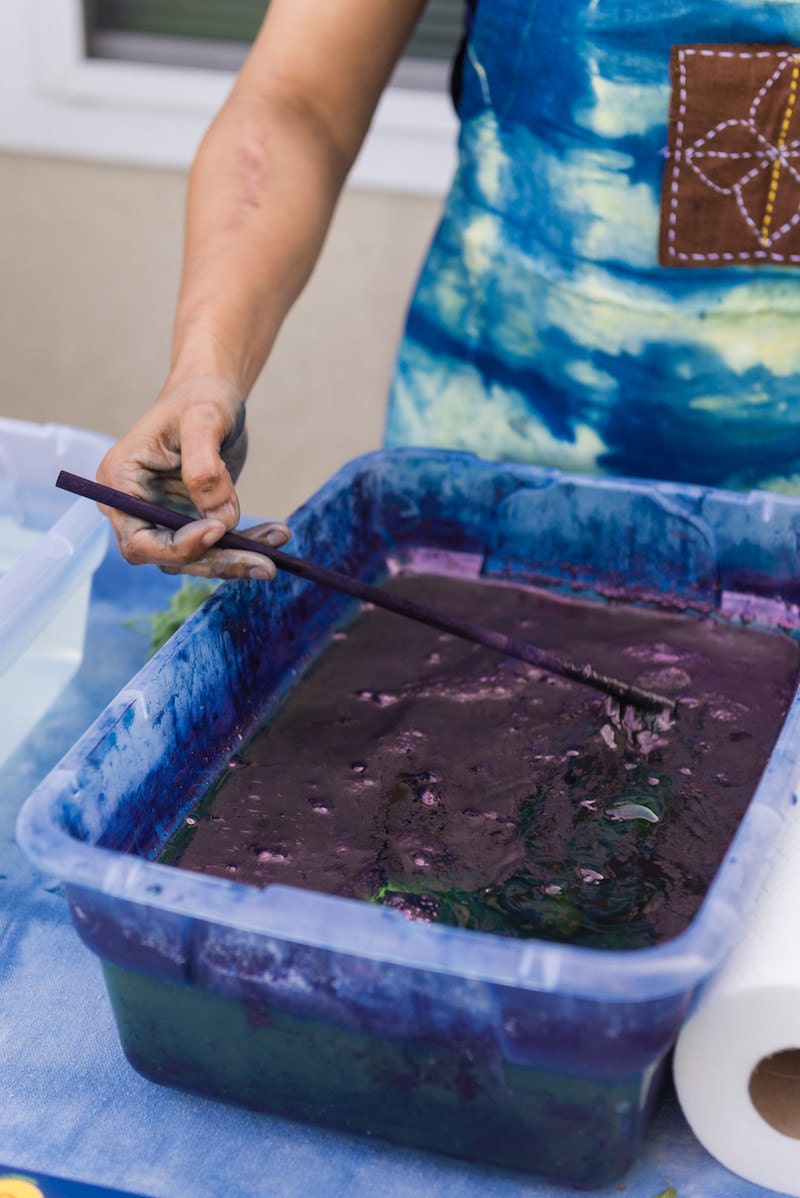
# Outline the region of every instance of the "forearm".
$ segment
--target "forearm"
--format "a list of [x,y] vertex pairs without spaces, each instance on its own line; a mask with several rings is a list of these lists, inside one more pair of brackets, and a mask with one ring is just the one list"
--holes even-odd
[[[189,179],[183,271],[175,320],[171,369],[158,398],[109,452],[98,470],[99,481],[145,498],[196,511],[203,517],[173,535],[118,513],[109,513],[124,557],[131,562],[155,561],[163,568],[229,577],[264,576],[264,559],[214,547],[222,532],[235,526],[240,514],[234,483],[245,455],[244,402],[270,351],[283,320],[306,281],[319,254],[342,184],[363,140],[381,92],[426,0],[270,0],[266,18],[230,97],[204,138]],[[264,532],[274,546],[286,538],[286,529],[272,527]]]
[[350,164],[349,157],[311,112],[299,109],[281,97],[238,95],[235,91],[208,131],[189,177],[183,273],[175,322],[171,380],[209,375],[226,378],[233,389],[245,398],[258,376],[284,318],[305,283],[319,254],[341,186]]

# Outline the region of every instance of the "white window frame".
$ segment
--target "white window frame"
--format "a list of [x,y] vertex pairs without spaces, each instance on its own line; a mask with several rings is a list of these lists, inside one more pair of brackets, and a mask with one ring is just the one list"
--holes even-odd
[[[185,168],[190,164],[205,129],[230,90],[235,75],[225,71],[91,59],[85,54],[82,0],[0,0],[0,150],[134,165]],[[424,195],[443,195],[455,169],[457,125],[449,95],[390,86],[381,100],[370,131],[348,181],[355,187]]]

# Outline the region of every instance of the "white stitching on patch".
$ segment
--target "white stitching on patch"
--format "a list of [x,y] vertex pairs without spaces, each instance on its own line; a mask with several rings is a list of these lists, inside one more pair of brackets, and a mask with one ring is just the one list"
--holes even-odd
[[[760,103],[785,71],[789,61],[800,64],[800,53],[793,50],[736,51],[685,47],[678,51],[678,93],[679,105],[676,119],[667,231],[667,255],[683,262],[769,260],[779,262],[800,262],[800,254],[782,254],[772,249],[773,245],[800,222],[800,209],[778,229],[768,235],[768,221],[763,221],[760,229],[747,209],[742,189],[762,171],[769,168],[776,172],[784,167],[800,186],[800,172],[793,167],[792,158],[800,162],[800,141],[774,146],[759,132],[754,123]],[[688,100],[687,57],[692,56],[749,59],[776,58],[781,61],[756,94],[750,107],[747,120],[733,118],[720,122],[684,150],[685,120]],[[692,168],[706,186],[721,195],[734,195],[738,209],[760,245],[767,248],[736,252],[681,253],[676,246],[678,211],[681,195],[681,164]],[[706,176],[698,164],[699,159],[754,161],[754,166],[730,187],[722,187]],[[745,127],[764,148],[748,152],[732,152],[707,149],[708,142],[721,131],[732,126]]]

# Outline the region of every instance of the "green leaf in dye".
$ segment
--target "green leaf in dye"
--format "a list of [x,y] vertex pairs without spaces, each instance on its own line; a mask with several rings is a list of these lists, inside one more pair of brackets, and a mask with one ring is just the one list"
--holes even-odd
[[193,579],[187,576],[183,579],[181,587],[173,594],[168,608],[149,615],[124,621],[124,626],[147,633],[139,625],[149,625],[150,645],[150,657],[163,646],[167,641],[216,589],[219,583],[215,581]]
[[659,816],[646,804],[629,801],[621,801],[613,804],[606,813],[611,819],[622,820],[629,820],[638,819],[653,823],[659,822]]

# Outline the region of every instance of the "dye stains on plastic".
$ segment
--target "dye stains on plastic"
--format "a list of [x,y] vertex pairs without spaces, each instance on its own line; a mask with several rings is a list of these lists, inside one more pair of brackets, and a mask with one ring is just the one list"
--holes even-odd
[[598,668],[680,699],[677,717],[645,715],[578,685],[377,610],[364,610],[331,644],[275,717],[255,736],[167,848],[160,860],[258,886],[281,883],[389,905],[416,919],[523,938],[532,937],[614,949],[635,949],[667,940],[684,930],[698,909],[761,776],[797,683],[800,651],[790,636],[729,626],[722,621],[578,602],[519,587],[412,574],[390,582],[398,592],[593,663]]

